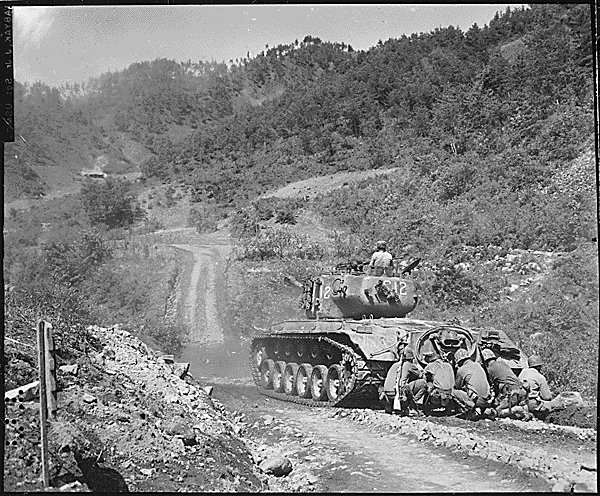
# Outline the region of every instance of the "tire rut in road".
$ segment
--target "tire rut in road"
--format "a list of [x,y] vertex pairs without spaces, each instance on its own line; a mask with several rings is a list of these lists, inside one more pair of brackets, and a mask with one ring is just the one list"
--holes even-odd
[[229,247],[221,247],[198,245],[175,244],[170,246],[193,253],[194,261],[191,273],[189,287],[185,296],[186,320],[190,330],[189,343],[218,343],[223,341],[223,333],[217,306],[216,288],[219,265],[223,265],[222,251],[227,251]]

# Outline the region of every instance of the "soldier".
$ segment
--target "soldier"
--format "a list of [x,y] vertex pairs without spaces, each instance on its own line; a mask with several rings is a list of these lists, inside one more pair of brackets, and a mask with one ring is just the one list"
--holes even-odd
[[452,392],[455,382],[454,371],[452,365],[448,362],[442,360],[439,354],[434,353],[428,356],[429,360],[429,364],[424,368],[425,379],[427,383],[427,396],[424,402],[424,410],[428,412],[431,408],[442,407],[447,411],[453,408],[453,396]]
[[470,410],[472,418],[477,418],[481,416],[494,417],[495,412],[491,410],[491,392],[485,371],[479,363],[473,361],[465,349],[459,349],[455,355],[455,360],[457,367],[456,377],[453,394],[458,403]]
[[540,370],[543,364],[540,356],[532,355],[528,360],[528,364],[529,368],[525,369],[520,373],[519,378],[529,391],[527,404],[530,412],[537,418],[543,419],[553,410],[560,406],[555,400],[552,400],[552,395],[546,379],[542,374]]
[[388,268],[393,266],[393,259],[391,254],[387,252],[386,245],[386,241],[381,240],[376,243],[376,250],[373,254],[369,266],[372,273],[377,276],[383,275],[384,271]]
[[404,359],[398,384],[398,389],[401,405],[401,410],[406,413],[411,414],[411,405],[418,415],[417,403],[425,394],[427,385],[423,375],[423,369],[414,361],[414,352],[410,349],[406,348],[404,351]]
[[513,414],[526,417],[527,415],[526,407],[527,393],[521,382],[508,365],[504,362],[498,361],[496,355],[489,349],[484,349],[482,353],[482,357],[487,370],[489,380],[493,389],[495,397],[495,403],[498,416],[502,417],[509,416]]
[[423,371],[418,365],[414,363],[414,352],[406,347],[403,354],[404,358],[401,362],[394,363],[388,372],[380,398],[384,404],[385,411],[392,414],[394,407],[394,399],[399,395],[400,401],[399,409],[404,413],[409,414],[409,405],[413,404],[413,410],[417,410],[415,402],[422,398],[426,389],[426,381],[422,379]]

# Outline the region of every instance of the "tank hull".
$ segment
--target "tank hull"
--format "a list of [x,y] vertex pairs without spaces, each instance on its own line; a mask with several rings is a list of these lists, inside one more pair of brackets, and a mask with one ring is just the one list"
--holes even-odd
[[[313,406],[353,406],[374,400],[393,364],[401,361],[403,349],[408,348],[413,350],[418,362],[425,366],[427,353],[438,353],[446,360],[452,362],[454,353],[462,347],[476,360],[480,360],[480,347],[488,347],[487,334],[479,330],[471,330],[441,322],[401,318],[347,320],[341,319],[287,321],[275,324],[266,332],[253,338],[251,344],[251,367],[254,380],[261,393],[282,400]],[[510,348],[510,341],[502,331],[494,331],[495,335],[500,332],[505,339],[505,357],[515,356],[516,347]]]

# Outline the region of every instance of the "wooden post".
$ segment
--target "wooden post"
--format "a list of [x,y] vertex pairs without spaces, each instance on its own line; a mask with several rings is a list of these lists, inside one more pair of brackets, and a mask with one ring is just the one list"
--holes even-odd
[[46,357],[45,362],[45,372],[47,401],[48,417],[52,420],[56,420],[57,407],[56,384],[55,350],[53,334],[52,333],[52,326],[49,322],[44,322],[44,327],[45,353]]
[[39,321],[37,328],[38,360],[39,370],[39,384],[40,406],[41,449],[42,472],[44,488],[49,488],[48,458],[47,405],[46,372],[45,333],[46,321]]

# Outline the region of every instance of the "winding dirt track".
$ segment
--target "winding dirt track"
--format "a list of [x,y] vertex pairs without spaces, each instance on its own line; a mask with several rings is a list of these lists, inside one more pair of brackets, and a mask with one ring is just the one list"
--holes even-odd
[[225,245],[204,245],[174,244],[170,246],[193,253],[194,262],[191,274],[189,287],[185,299],[185,319],[190,330],[189,343],[222,343],[224,338],[222,325],[219,320],[216,297],[216,280],[225,268],[225,256],[230,252],[230,247]]

